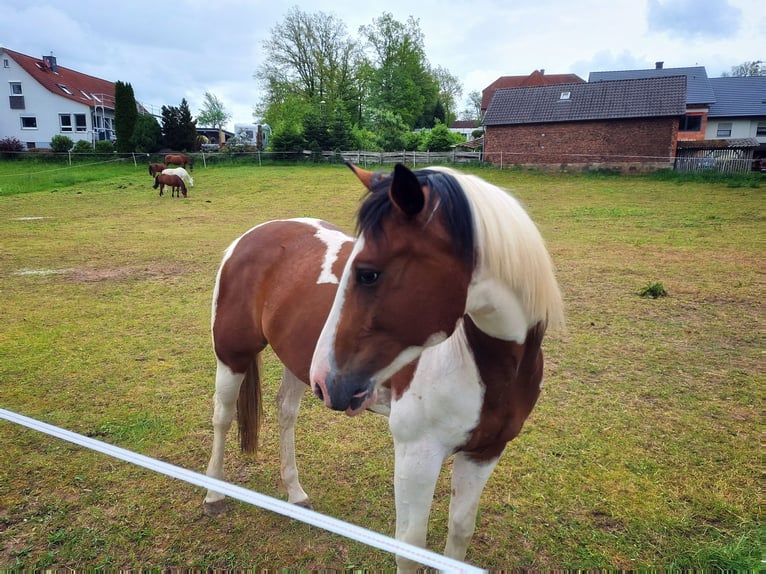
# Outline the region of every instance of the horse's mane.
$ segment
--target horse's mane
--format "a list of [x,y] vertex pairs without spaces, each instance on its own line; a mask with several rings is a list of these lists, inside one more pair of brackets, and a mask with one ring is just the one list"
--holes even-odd
[[[563,301],[554,273],[554,267],[544,241],[535,224],[517,200],[506,191],[476,176],[462,173],[445,167],[433,167],[415,172],[421,185],[428,185],[432,191],[427,209],[433,209],[437,201],[441,202],[440,208],[444,210],[446,224],[458,250],[474,267],[474,271],[499,280],[516,293],[531,323],[542,321],[552,328],[563,327]],[[391,204],[387,191],[390,182],[389,178],[379,177],[359,211],[358,229],[379,233],[382,219],[390,213]]]

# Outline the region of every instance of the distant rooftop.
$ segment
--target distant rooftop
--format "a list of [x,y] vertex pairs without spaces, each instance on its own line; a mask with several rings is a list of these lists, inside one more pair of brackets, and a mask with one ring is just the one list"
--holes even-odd
[[673,68],[663,68],[658,61],[657,68],[649,69],[591,72],[589,76],[589,83],[617,80],[654,78],[684,75],[687,79],[687,86],[686,103],[690,105],[709,104],[716,102],[716,97],[711,85],[704,66]]

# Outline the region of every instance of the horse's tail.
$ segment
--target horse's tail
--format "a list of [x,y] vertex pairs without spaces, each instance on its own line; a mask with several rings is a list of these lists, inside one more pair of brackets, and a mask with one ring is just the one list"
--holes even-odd
[[257,449],[259,431],[262,418],[261,379],[262,361],[261,354],[258,353],[246,371],[244,380],[240,387],[239,395],[237,403],[237,415],[240,446],[242,452],[250,454],[255,453]]
[[152,164],[149,164],[148,166],[148,170],[150,175],[154,175],[153,171],[153,167]]

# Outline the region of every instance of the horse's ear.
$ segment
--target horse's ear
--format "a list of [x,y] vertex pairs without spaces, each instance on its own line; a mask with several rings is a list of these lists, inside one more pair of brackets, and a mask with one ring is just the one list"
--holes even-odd
[[408,169],[405,165],[399,163],[394,166],[393,177],[389,193],[392,203],[400,209],[407,216],[411,218],[420,213],[425,204],[425,197],[421,186],[417,178],[412,171]]
[[346,162],[346,165],[351,169],[367,190],[371,190],[372,185],[376,180],[376,172],[366,170],[361,168],[350,162]]

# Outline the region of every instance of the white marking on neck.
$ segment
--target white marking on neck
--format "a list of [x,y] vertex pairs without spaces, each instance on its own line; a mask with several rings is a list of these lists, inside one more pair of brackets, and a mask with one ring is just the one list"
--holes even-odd
[[324,227],[318,219],[308,218],[296,218],[295,221],[303,222],[312,226],[316,229],[315,237],[324,243],[327,247],[322,263],[321,271],[316,284],[321,284],[326,283],[335,284],[339,284],[339,279],[332,271],[333,265],[337,262],[339,253],[343,245],[353,239],[342,232]]
[[524,343],[529,327],[527,316],[516,294],[496,278],[475,276],[469,287],[466,306],[466,312],[481,331],[495,338]]

